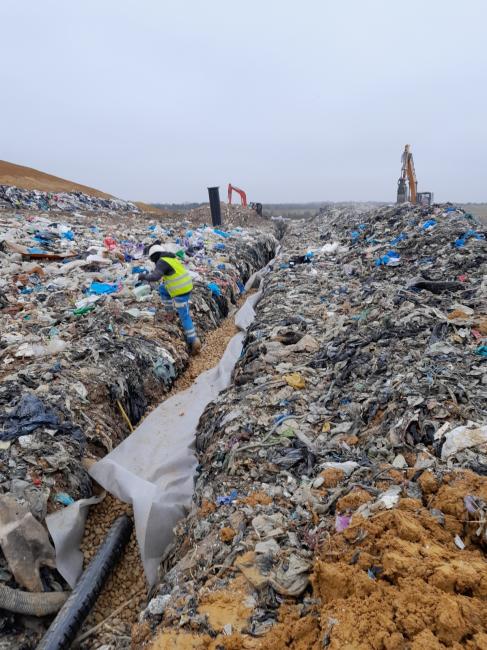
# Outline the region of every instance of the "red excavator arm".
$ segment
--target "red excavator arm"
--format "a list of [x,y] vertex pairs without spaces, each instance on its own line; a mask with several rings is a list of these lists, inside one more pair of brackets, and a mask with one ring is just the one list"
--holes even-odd
[[232,191],[234,191],[240,195],[241,200],[241,204],[245,207],[247,206],[247,202],[246,193],[242,190],[234,186],[232,186],[229,182],[228,189],[228,203],[231,204],[232,202]]

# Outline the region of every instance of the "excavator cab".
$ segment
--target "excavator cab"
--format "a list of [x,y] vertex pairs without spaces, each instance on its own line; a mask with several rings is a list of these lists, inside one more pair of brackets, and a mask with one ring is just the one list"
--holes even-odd
[[256,213],[260,216],[262,216],[263,208],[263,207],[262,203],[258,202],[251,202],[250,205],[251,208],[256,211]]
[[425,207],[430,207],[433,203],[433,193],[431,192],[418,192],[417,197],[417,204],[418,204]]

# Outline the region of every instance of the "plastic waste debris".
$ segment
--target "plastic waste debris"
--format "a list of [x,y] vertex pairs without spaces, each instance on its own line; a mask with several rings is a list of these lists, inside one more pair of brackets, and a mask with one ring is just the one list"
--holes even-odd
[[235,489],[231,491],[229,495],[218,496],[216,500],[216,504],[219,506],[224,505],[228,505],[230,504],[238,498],[238,493]]
[[18,400],[18,402],[9,414],[0,414],[0,421],[1,425],[0,436],[0,440],[12,440],[31,433],[41,427],[47,427],[55,431],[60,428],[68,430],[68,424],[61,424],[57,415],[51,408],[47,407],[41,399],[35,395],[27,393]]
[[335,520],[335,528],[336,532],[343,532],[350,524],[351,520],[351,516],[343,515],[338,515],[337,513]]
[[93,281],[88,290],[90,294],[95,295],[109,294],[117,292],[119,290],[119,286],[116,284],[97,282]]
[[472,238],[476,240],[484,240],[486,236],[482,233],[479,233],[473,229],[469,229],[460,237],[454,241],[454,246],[457,248],[463,248],[468,240],[468,239]]
[[212,282],[207,285],[213,295],[220,296],[221,294],[221,290],[219,286],[215,283]]
[[421,225],[422,230],[427,231],[431,230],[437,225],[437,221],[434,219],[430,219],[425,222]]
[[68,506],[74,503],[74,499],[69,495],[65,493],[57,493],[54,498],[56,502],[60,503],[65,506]]
[[67,349],[67,342],[59,338],[54,338],[46,345],[24,343],[20,345],[15,354],[16,357],[28,358],[31,357],[40,357],[49,356],[62,353]]
[[304,378],[300,373],[295,372],[288,375],[285,375],[284,378],[288,385],[296,389],[302,389],[306,387],[306,382]]
[[380,257],[375,260],[375,266],[395,266],[399,265],[401,257],[399,253],[390,249],[386,254]]
[[54,549],[50,543],[47,531],[32,515],[26,506],[21,505],[16,499],[6,493],[0,496],[0,545],[9,567],[18,584],[30,591],[43,592],[43,586],[40,574],[40,568],[44,565],[55,569],[55,554]]
[[133,288],[133,294],[137,301],[141,301],[150,296],[152,291],[150,285],[148,284],[143,284]]
[[442,459],[446,460],[458,452],[468,448],[484,445],[487,443],[487,425],[482,426],[472,422],[470,422],[465,425],[459,426],[446,433],[444,439],[441,454]]

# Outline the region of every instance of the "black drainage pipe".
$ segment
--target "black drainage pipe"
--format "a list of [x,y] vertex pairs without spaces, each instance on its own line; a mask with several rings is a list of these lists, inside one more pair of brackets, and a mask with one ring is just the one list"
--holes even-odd
[[124,548],[129,541],[133,525],[132,521],[126,514],[116,519],[95,556],[88,566],[38,646],[36,650],[61,650],[69,648],[99,595],[110,572],[120,557]]
[[222,224],[221,211],[221,207],[219,193],[219,187],[208,187],[209,200],[212,220],[212,226],[218,226]]

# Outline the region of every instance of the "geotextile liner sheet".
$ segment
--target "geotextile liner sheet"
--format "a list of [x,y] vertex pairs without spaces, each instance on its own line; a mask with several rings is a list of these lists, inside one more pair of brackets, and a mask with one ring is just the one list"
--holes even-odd
[[[133,505],[137,539],[147,580],[151,586],[156,582],[158,567],[162,556],[173,536],[173,529],[179,519],[185,515],[191,503],[197,462],[194,452],[195,433],[200,418],[208,403],[215,399],[220,392],[229,386],[234,367],[241,354],[245,331],[255,317],[254,307],[262,295],[260,290],[248,298],[235,315],[235,324],[241,331],[231,339],[218,365],[200,375],[190,388],[167,399],[148,415],[138,428],[114,450],[90,469],[90,475],[103,487],[118,498]],[[47,517],[46,522],[55,545],[57,568],[70,585],[74,586],[82,571],[83,556],[79,550],[88,506],[93,500],[82,500]],[[246,284],[251,288],[259,274],[255,274]]]

